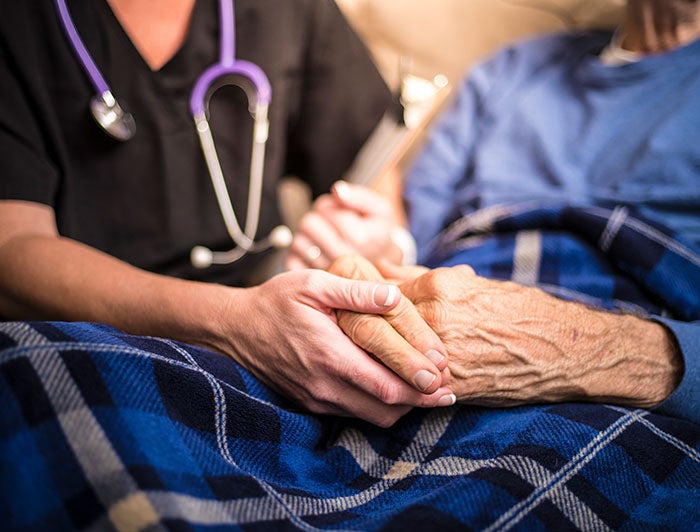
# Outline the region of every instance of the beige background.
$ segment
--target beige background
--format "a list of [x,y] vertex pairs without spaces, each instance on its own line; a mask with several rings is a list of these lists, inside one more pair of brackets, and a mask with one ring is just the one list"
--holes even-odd
[[461,77],[472,63],[502,45],[515,39],[533,34],[570,28],[613,27],[619,19],[624,0],[336,0],[360,35],[364,38],[374,55],[377,63],[390,86],[396,87],[399,79],[399,58],[403,55],[411,58],[411,73],[427,79],[438,73],[446,75],[451,82]]
[[[452,86],[463,76],[474,62],[507,43],[526,36],[559,30],[614,27],[619,20],[625,0],[335,0],[370,49],[380,70],[391,88],[395,89],[399,86],[400,57],[410,57],[410,74],[431,80],[437,74],[445,74]],[[286,221],[294,230],[302,214],[308,210],[310,203],[310,191],[299,181],[290,176],[280,187],[280,205]],[[388,157],[386,165],[396,164],[403,166],[409,162],[425,138],[425,131],[421,130],[412,135],[397,152],[396,157]],[[427,115],[425,128],[450,91],[442,91],[441,96]]]

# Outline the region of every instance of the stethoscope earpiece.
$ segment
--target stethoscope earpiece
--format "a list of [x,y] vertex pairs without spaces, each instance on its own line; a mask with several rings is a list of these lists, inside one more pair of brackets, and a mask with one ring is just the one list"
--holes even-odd
[[274,228],[271,232],[268,238],[270,245],[278,249],[282,249],[287,248],[292,245],[293,238],[293,234],[290,228],[285,225],[279,225]]

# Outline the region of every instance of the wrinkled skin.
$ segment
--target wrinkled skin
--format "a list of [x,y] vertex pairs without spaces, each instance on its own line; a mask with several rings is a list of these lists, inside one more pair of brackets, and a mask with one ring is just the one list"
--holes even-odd
[[[678,383],[682,370],[680,359],[668,332],[659,324],[632,316],[603,312],[552,297],[538,289],[479,277],[467,266],[429,270],[418,268],[402,268],[381,262],[379,272],[400,284],[403,295],[411,301],[422,318],[439,336],[447,350],[449,374],[447,384],[459,401],[488,406],[505,406],[529,403],[581,400],[613,403],[642,407],[654,406],[668,396]],[[354,315],[351,319],[338,321],[342,327],[356,342],[366,316]],[[401,315],[391,318],[392,326],[399,331],[408,326]],[[382,348],[387,352],[393,350],[391,337],[387,336]],[[401,362],[392,359],[394,371],[402,376]],[[380,351],[374,355],[383,360]]]
[[[340,309],[336,311],[339,325],[354,342],[373,355],[405,380],[423,392],[430,392],[449,381],[449,373],[446,369],[447,365],[446,349],[439,337],[425,322],[413,304],[406,297],[400,297],[398,305],[380,315],[369,315]],[[383,281],[383,277],[369,261],[356,256],[344,256],[334,261],[329,271],[337,275],[353,279]],[[421,371],[430,373],[434,379],[428,387],[421,386],[417,378]]]

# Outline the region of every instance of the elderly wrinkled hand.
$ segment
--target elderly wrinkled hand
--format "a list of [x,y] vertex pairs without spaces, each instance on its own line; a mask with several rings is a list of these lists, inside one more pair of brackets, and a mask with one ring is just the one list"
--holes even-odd
[[[379,315],[373,315],[343,310],[337,310],[338,323],[345,333],[358,345],[371,354],[418,390],[428,394],[435,394],[449,379],[445,347],[439,338],[420,316],[411,302],[399,294],[400,301],[394,307]],[[336,260],[329,269],[331,273],[353,279],[384,281],[383,277],[369,261],[358,256],[343,256]],[[444,393],[438,402],[438,406],[448,406],[454,404],[456,397],[451,393]]]
[[433,270],[400,284],[402,293],[412,301],[420,314],[443,341],[448,353],[450,376],[448,384],[460,401],[489,406],[502,406],[528,403],[579,400],[615,403],[650,408],[666,398],[677,385],[682,371],[679,357],[666,329],[659,324],[632,316],[599,311],[553,297],[538,289],[477,276],[467,265]]

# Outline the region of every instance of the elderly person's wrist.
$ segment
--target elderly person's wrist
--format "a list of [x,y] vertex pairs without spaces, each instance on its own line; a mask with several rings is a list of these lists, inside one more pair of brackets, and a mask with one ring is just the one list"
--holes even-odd
[[600,352],[601,378],[595,382],[591,393],[600,401],[608,400],[614,403],[643,408],[651,408],[662,402],[676,389],[683,375],[683,360],[672,334],[662,324],[628,315],[607,315],[611,322],[611,333],[615,336],[614,351],[607,355],[604,349]]

